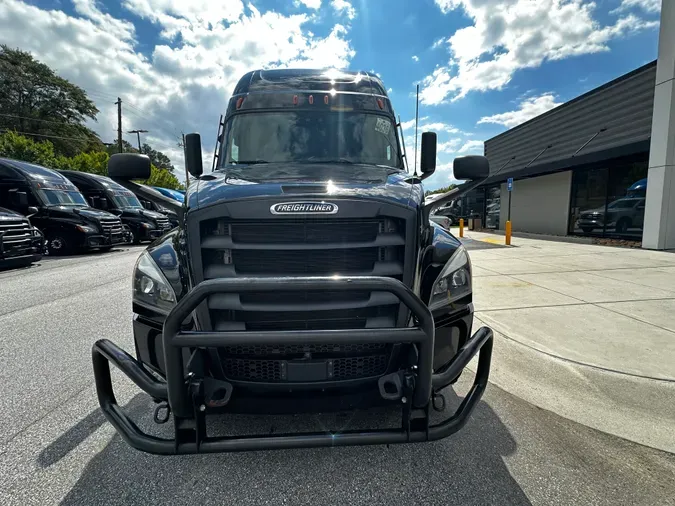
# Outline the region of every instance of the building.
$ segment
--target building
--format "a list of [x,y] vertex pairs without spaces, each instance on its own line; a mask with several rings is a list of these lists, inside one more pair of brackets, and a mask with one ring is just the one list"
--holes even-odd
[[[481,216],[484,227],[503,229],[509,216],[514,231],[560,235],[575,235],[640,239],[644,248],[659,249],[675,249],[675,2],[664,2],[661,11],[658,59],[501,134],[485,142],[485,153],[491,164],[490,175],[483,185],[457,203],[462,216]],[[512,177],[512,192],[507,191],[508,182]]]
[[[657,63],[654,61],[484,142],[485,154],[490,161],[491,173],[487,181],[466,200],[473,212],[482,215],[484,227],[503,229],[509,213],[514,231],[559,235],[603,236],[641,239],[643,234],[648,170]],[[514,178],[510,197],[506,181]]]

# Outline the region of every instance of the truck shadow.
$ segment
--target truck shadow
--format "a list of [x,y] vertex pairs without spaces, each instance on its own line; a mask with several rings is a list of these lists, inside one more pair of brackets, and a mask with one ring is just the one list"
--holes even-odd
[[[422,444],[250,452],[246,453],[165,457],[146,454],[132,449],[117,434],[87,465],[78,481],[62,501],[63,505],[100,504],[294,504],[404,504],[531,504],[504,464],[504,457],[516,452],[516,443],[506,427],[488,404],[480,402],[466,427],[457,434],[441,441]],[[43,451],[38,460],[43,468],[58,462],[106,421],[100,411],[96,410]],[[156,434],[160,428],[165,438],[171,435],[171,423],[153,429],[151,418],[152,404],[145,395],[137,395],[124,408],[140,426]],[[382,412],[359,412],[357,417],[337,420],[349,429],[373,416],[372,421],[381,420]],[[229,426],[243,432],[251,430],[251,418],[222,417]],[[456,405],[454,393],[448,389],[448,406]],[[302,422],[316,422],[313,415],[304,415]],[[274,428],[285,429],[283,421]],[[270,428],[269,420],[260,423]],[[301,419],[296,416],[292,424]]]

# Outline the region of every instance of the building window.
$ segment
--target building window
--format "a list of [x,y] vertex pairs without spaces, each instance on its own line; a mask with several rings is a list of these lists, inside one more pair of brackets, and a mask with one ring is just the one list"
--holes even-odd
[[499,229],[500,213],[500,207],[501,185],[486,188],[485,207],[485,228],[492,229]]
[[599,167],[579,169],[574,169],[572,188],[569,233],[579,235],[623,238],[640,240],[642,236],[645,204],[647,168],[648,164],[647,153],[638,158],[612,160]]

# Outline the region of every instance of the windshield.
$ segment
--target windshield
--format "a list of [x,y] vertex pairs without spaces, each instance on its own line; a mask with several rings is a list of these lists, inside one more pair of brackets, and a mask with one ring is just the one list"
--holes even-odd
[[40,189],[38,191],[47,205],[78,206],[89,206],[83,195],[79,191],[75,190],[47,189]]
[[375,114],[348,112],[283,111],[279,112],[260,112],[235,115],[228,124],[225,146],[226,154],[223,158],[225,165],[253,163],[297,162],[357,163],[402,168],[393,122],[387,116]]
[[114,192],[111,197],[118,208],[143,208],[143,207],[137,197],[133,194],[129,192]]

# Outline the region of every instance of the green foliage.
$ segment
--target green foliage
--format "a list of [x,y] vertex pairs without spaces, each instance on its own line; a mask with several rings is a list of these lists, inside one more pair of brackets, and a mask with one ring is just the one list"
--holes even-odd
[[457,187],[457,185],[456,184],[452,184],[448,186],[434,190],[428,191],[425,192],[425,196],[441,193],[446,193],[453,189]]
[[147,144],[142,145],[141,153],[148,155],[150,159],[152,164],[161,169],[165,169],[171,171],[175,169],[170,160],[169,157],[160,151],[154,150],[151,146]]
[[24,161],[50,167],[53,165],[55,158],[54,147],[52,143],[48,141],[40,142],[35,142],[31,139],[11,131],[0,135],[0,156]]
[[[24,161],[55,169],[73,170],[103,175],[107,175],[107,165],[110,155],[104,151],[81,152],[71,157],[55,154],[54,147],[50,141],[37,142],[26,137],[10,131],[0,135],[0,156]],[[144,184],[175,189],[184,189],[184,187],[174,175],[169,170],[151,165],[151,177]]]
[[82,151],[102,150],[104,146],[96,134],[83,123],[89,119],[95,120],[98,110],[95,105],[86,95],[84,90],[55,74],[53,70],[46,65],[34,59],[30,53],[0,45],[0,132],[11,130],[25,134],[38,141],[49,139],[56,155],[73,156]]

